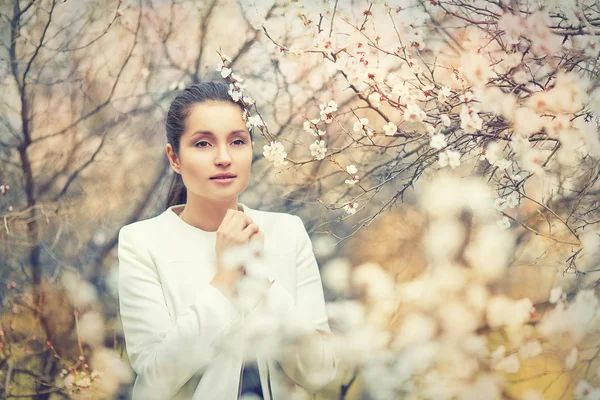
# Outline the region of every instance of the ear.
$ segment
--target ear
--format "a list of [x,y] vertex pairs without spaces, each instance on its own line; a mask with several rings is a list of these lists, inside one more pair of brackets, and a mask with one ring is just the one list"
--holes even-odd
[[170,144],[165,145],[165,150],[170,163],[171,167],[176,173],[181,174],[179,159],[178,155],[177,155]]

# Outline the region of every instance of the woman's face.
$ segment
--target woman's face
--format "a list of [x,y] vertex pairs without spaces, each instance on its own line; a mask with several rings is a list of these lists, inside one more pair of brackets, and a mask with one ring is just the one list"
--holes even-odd
[[[253,155],[251,139],[239,106],[232,103],[217,101],[199,103],[193,106],[186,122],[186,129],[181,137],[179,156],[172,152],[171,146],[167,144],[167,153],[174,170],[181,175],[188,192],[188,197],[193,195],[218,202],[227,202],[237,198],[245,189],[248,185]],[[214,175],[225,173],[236,175],[231,179],[215,179]]]

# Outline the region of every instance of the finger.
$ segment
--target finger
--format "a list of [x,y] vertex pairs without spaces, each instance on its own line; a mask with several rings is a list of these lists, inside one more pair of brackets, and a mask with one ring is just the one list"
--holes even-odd
[[264,235],[262,231],[260,231],[260,227],[256,232],[252,234],[250,238],[254,240],[255,239],[259,239],[264,237]]
[[236,213],[232,218],[232,228],[235,232],[239,232],[243,230],[249,226],[249,225],[254,223],[254,222],[250,217],[245,214],[241,212],[236,212]]
[[234,215],[233,211],[235,210],[228,209],[219,227],[222,231],[226,231]]
[[259,231],[259,227],[256,224],[252,223],[253,224],[249,224],[242,232],[242,236],[246,239],[246,241],[250,239],[250,237]]
[[223,233],[230,234],[235,234],[241,231],[241,230],[248,225],[244,221],[241,216],[245,216],[246,215],[242,212],[231,209],[227,209],[225,217],[221,223],[220,228]]

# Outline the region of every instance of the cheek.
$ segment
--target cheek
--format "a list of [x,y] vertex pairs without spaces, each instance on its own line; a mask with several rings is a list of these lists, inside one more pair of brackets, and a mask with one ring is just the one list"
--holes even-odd
[[182,158],[181,167],[182,175],[186,175],[190,177],[202,176],[207,173],[210,169],[209,167],[212,159],[209,152],[197,151],[193,151],[193,149],[189,149]]
[[253,156],[253,152],[251,147],[250,147],[243,149],[239,149],[239,153],[237,153],[236,158],[237,163],[246,165],[252,163]]

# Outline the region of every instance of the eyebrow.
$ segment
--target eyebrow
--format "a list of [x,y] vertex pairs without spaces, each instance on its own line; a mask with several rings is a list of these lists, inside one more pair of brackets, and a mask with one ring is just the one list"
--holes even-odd
[[[213,132],[209,131],[200,131],[200,130],[195,132],[190,136],[193,137],[194,137],[198,135],[206,135],[215,137],[215,135]],[[229,133],[228,136],[232,136],[231,135],[244,133],[248,134],[249,133],[245,130],[234,130]]]

